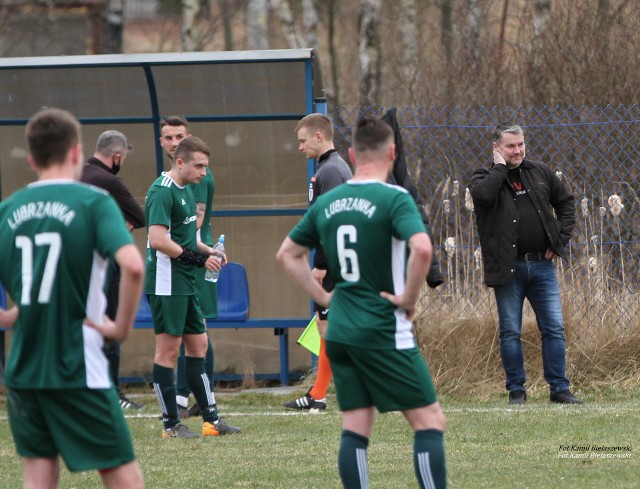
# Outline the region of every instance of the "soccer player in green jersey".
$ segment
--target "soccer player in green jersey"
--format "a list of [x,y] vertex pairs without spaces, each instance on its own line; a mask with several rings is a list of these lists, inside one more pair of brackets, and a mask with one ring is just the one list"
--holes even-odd
[[[215,180],[211,171],[208,167],[206,174],[199,183],[191,185],[196,204],[196,225],[198,232],[198,239],[210,247],[214,245],[211,229],[210,214],[215,193]],[[188,122],[184,116],[172,115],[160,120],[160,144],[168,159],[172,162],[178,143],[190,135]],[[185,366],[185,350],[183,344],[177,360],[176,379],[176,389],[179,417],[183,418],[201,415],[199,404],[195,403],[190,409],[188,405],[190,390],[186,379]],[[217,318],[217,283],[204,280],[205,269],[197,268],[195,272],[196,276],[196,290],[202,311],[205,318]],[[213,389],[214,357],[214,350],[213,345],[208,337],[208,346],[205,358],[205,370],[209,380],[215,406],[215,394]]]
[[[16,305],[0,316],[0,323],[14,328],[5,375],[8,392],[8,413],[17,453],[23,458],[24,488],[54,488],[58,484],[61,457],[71,471],[98,470],[106,488],[144,488],[143,477],[135,457],[128,428],[118,401],[118,395],[111,380],[107,361],[102,350],[105,340],[123,341],[131,329],[141,293],[144,273],[144,262],[129,233],[119,208],[108,193],[78,182],[84,162],[80,140],[80,125],[74,116],[60,109],[49,108],[35,114],[26,126],[29,165],[38,173],[38,180],[17,191],[0,204],[0,278]],[[114,321],[105,315],[106,303],[103,288],[109,263],[114,258],[121,270],[120,303]]]
[[[404,188],[385,183],[393,165],[395,150],[392,128],[377,118],[365,117],[357,123],[349,154],[355,169],[354,178],[319,197],[285,239],[276,256],[288,274],[317,302],[331,307],[331,316],[325,338],[327,354],[333,371],[338,404],[343,413],[343,427],[338,463],[341,480],[346,489],[368,487],[366,452],[377,412],[401,411],[414,431],[414,468],[421,488],[446,488],[446,474],[443,438],[445,422],[426,364],[416,343],[411,323],[431,260],[432,246],[414,201]],[[309,267],[309,251],[322,243],[329,271],[335,282],[334,292],[326,292],[314,278]]]
[[164,430],[162,437],[194,437],[198,435],[179,422],[174,375],[174,370],[181,343],[184,342],[186,351],[185,366],[187,381],[200,407],[203,420],[202,431],[203,436],[216,436],[231,432],[228,425],[218,417],[209,381],[204,369],[204,359],[208,345],[205,324],[196,293],[194,267],[218,271],[226,258],[223,254],[218,261],[214,256],[215,250],[196,239],[196,207],[190,183],[199,183],[206,174],[210,152],[205,143],[197,137],[187,137],[180,142],[176,148],[171,170],[162,174],[151,186],[147,194],[145,205],[148,232],[147,269],[145,292],[149,300],[155,332],[156,348],[153,369],[153,384],[163,415]]

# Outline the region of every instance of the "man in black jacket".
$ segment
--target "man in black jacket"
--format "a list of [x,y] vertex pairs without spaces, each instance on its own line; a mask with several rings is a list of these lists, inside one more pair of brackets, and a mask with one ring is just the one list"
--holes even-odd
[[[124,134],[114,130],[109,130],[102,133],[98,138],[94,154],[83,168],[81,181],[106,190],[116,201],[121,210],[129,231],[146,226],[144,212],[120,178],[116,176],[132,148]],[[120,391],[119,382],[120,344],[116,342],[105,343],[104,351],[109,363],[112,379],[120,397],[120,404],[123,409],[141,409],[143,405],[130,400]],[[106,313],[109,318],[114,319],[118,307],[120,275],[120,270],[115,262],[110,265],[107,293],[107,306]]]
[[569,380],[566,375],[566,360],[564,326],[558,283],[552,260],[559,256],[567,260],[568,254],[566,249],[575,223],[575,198],[546,164],[525,160],[524,130],[519,126],[508,123],[497,126],[493,134],[493,166],[474,171],[469,187],[473,199],[482,253],[486,286],[494,288],[499,317],[500,349],[510,404],[522,404],[526,402],[524,362],[521,343],[522,313],[525,297],[533,308],[541,335],[544,376],[550,387],[550,401],[558,403],[582,403],[569,391]]
[[[424,209],[425,202],[423,198],[419,193],[408,171],[400,125],[397,119],[397,110],[394,106],[386,112],[380,119],[389,124],[394,133],[394,142],[396,146],[396,157],[394,161],[393,169],[389,177],[388,182],[405,188],[411,195],[416,203],[432,243],[435,249],[435,243],[433,235],[431,231],[432,227]],[[429,272],[427,275],[426,281],[429,287],[434,289],[444,283],[436,253],[434,251]]]

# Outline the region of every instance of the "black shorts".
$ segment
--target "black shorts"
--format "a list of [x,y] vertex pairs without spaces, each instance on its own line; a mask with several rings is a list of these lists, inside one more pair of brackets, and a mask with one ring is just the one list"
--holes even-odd
[[[329,308],[326,307],[314,302],[313,307],[314,305],[314,311],[317,312],[320,320],[327,320],[328,318]],[[333,290],[335,286],[335,284],[333,280],[327,272],[323,280],[322,286],[325,290],[329,292]]]

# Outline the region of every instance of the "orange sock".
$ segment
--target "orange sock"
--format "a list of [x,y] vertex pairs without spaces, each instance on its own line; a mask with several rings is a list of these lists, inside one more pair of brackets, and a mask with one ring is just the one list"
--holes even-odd
[[324,338],[321,338],[317,367],[317,376],[314,385],[309,393],[316,400],[325,398],[327,389],[332,377],[332,372],[330,364],[325,351],[325,342]]

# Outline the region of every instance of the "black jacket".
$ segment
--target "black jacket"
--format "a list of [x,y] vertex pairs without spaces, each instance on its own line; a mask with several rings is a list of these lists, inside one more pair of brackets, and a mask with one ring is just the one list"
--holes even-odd
[[[396,114],[397,109],[395,107],[388,110],[380,119],[389,124],[393,130],[396,148],[396,156],[392,173],[389,178],[389,182],[403,187],[410,193],[417,205],[428,234],[434,247],[435,243],[431,230],[428,218],[424,210],[424,201],[418,193],[414,183],[407,170],[407,166],[405,157],[402,137]],[[433,251],[431,265],[426,279],[427,283],[430,288],[436,288],[444,282],[440,269],[435,250]]]
[[[477,225],[483,258],[485,281],[486,285],[491,287],[510,283],[513,279],[517,253],[518,219],[514,192],[508,180],[508,170],[506,165],[494,165],[489,168],[481,168],[474,172],[469,185],[469,190],[473,199]],[[519,166],[521,180],[535,208],[541,217],[542,223],[552,250],[564,259],[568,258],[567,247],[575,224],[575,198],[557,176],[546,164],[525,159]]]
[[119,177],[112,174],[109,168],[96,158],[90,157],[83,169],[81,177],[81,181],[103,189],[110,193],[117,203],[121,210],[125,219],[136,229],[146,226],[145,220],[144,209],[137,202]]

